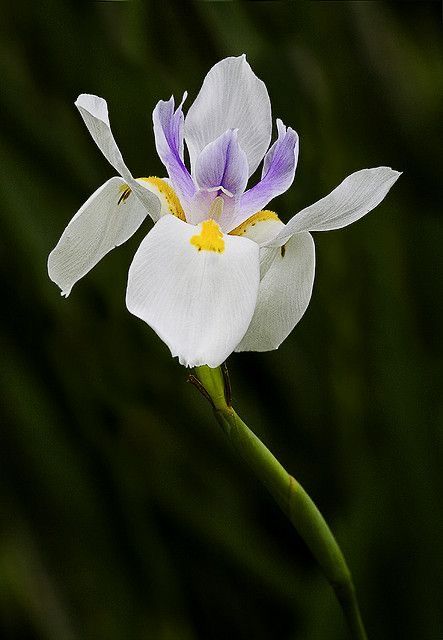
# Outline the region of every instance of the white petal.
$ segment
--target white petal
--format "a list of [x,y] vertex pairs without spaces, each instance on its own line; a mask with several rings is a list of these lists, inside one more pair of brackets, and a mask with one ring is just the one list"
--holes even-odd
[[193,174],[198,155],[204,147],[229,129],[239,129],[238,140],[248,159],[249,175],[253,173],[262,159],[270,143],[272,126],[270,101],[265,84],[255,76],[244,55],[237,57],[228,57],[212,67],[206,76],[199,94],[189,110],[185,120],[185,139],[189,150]]
[[160,204],[160,209],[158,213],[158,217],[154,219],[154,223],[161,217],[168,214],[171,214],[185,221],[185,215],[180,201],[176,193],[172,187],[169,178],[160,178],[152,176],[151,177],[137,178],[137,182],[157,196]]
[[178,356],[181,364],[188,366],[208,365],[212,367],[219,366],[235,348],[242,338],[251,320],[256,303],[259,280],[259,246],[247,239],[223,235],[224,251],[220,253],[203,249],[199,251],[191,242],[192,238],[200,233],[201,227],[187,224],[172,216],[166,216],[161,218],[145,238],[137,252],[130,268],[126,301],[129,311],[149,324],[169,347],[173,356]]
[[264,210],[258,212],[251,216],[240,225],[231,231],[230,234],[242,237],[246,237],[260,245],[265,245],[272,241],[285,226],[274,212],[268,210]]
[[145,207],[147,211],[154,221],[159,218],[160,204],[155,195],[136,182],[123,160],[122,156],[115,141],[110,127],[107,104],[104,99],[93,95],[85,94],[81,94],[75,103],[92,137],[103,154],[116,171],[121,175]]
[[122,244],[133,235],[145,218],[147,214],[146,210],[139,201],[130,193],[124,198],[126,183],[121,177],[113,177],[95,191],[68,224],[56,246],[50,254],[48,260],[48,270],[49,276],[61,289],[63,295],[68,296],[73,285],[87,273],[110,251],[115,247]]
[[354,173],[349,176],[337,187],[331,193],[314,204],[304,209],[293,217],[270,245],[275,246],[281,246],[295,233],[302,231],[327,231],[341,228],[356,221],[373,209],[381,202],[401,174],[388,167],[379,167],[371,169],[365,169]]
[[267,264],[267,270],[260,283],[257,305],[252,321],[243,339],[235,351],[264,351],[276,349],[282,343],[302,317],[310,301],[315,273],[315,249],[312,237],[308,232],[302,232],[293,236],[283,248],[262,249],[261,262],[272,260],[271,265]]

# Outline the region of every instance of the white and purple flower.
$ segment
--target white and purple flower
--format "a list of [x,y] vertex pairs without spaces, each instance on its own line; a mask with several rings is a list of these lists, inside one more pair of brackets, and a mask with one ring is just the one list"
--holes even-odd
[[[356,221],[380,203],[401,173],[386,167],[362,170],[352,174],[327,196],[296,215],[286,224],[265,207],[273,198],[287,190],[293,182],[298,158],[298,135],[277,119],[277,140],[270,146],[272,125],[270,101],[265,84],[255,76],[244,56],[223,59],[210,70],[197,97],[184,118],[182,102],[176,109],[174,99],[159,102],[153,112],[154,133],[157,151],[168,173],[168,178],[134,178],[125,164],[111,132],[106,101],[93,95],[80,95],[76,104],[95,142],[119,175],[110,179],[94,193],[71,220],[48,259],[48,274],[67,297],[73,287],[105,254],[131,237],[149,214],[155,224],[140,245],[129,270],[126,303],[129,311],[149,324],[184,365],[217,367],[234,351],[276,349],[300,320],[309,303],[314,279],[315,259],[314,242],[309,232],[337,229]],[[247,189],[248,179],[263,159],[261,181]],[[187,168],[184,159],[184,141],[189,153],[191,169]]]

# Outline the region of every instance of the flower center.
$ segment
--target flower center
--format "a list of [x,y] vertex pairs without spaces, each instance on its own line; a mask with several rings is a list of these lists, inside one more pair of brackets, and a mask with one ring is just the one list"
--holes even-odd
[[204,250],[207,251],[212,251],[218,253],[224,252],[225,244],[222,231],[217,223],[213,218],[202,222],[201,225],[201,230],[199,234],[191,237],[190,243],[196,247],[198,251]]

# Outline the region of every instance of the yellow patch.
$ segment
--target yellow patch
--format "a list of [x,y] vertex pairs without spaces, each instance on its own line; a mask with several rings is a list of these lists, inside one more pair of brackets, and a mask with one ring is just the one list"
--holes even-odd
[[164,198],[171,214],[183,221],[186,221],[186,217],[178,197],[173,188],[167,183],[164,180],[154,176],[148,177],[139,178],[139,179],[149,183],[157,189]]
[[229,232],[232,235],[244,235],[249,228],[256,225],[257,223],[269,220],[279,220],[278,216],[275,212],[268,210],[263,210],[256,213],[251,216],[239,226]]
[[[138,179],[148,183],[154,187],[154,194],[156,190],[160,198],[163,198],[165,206],[171,214],[183,221],[186,221],[186,217],[178,197],[173,188],[162,179],[153,176],[151,177],[143,177]],[[119,188],[122,193],[118,201],[118,205],[125,203],[131,193],[131,188],[126,184],[124,184]]]
[[211,251],[218,253],[224,252],[225,247],[225,243],[223,238],[223,234],[218,224],[212,218],[201,223],[201,230],[199,234],[191,237],[190,242],[193,245],[200,251],[202,250]]
[[208,215],[210,219],[219,220],[223,212],[224,205],[224,201],[221,196],[217,196],[212,202],[209,209]]

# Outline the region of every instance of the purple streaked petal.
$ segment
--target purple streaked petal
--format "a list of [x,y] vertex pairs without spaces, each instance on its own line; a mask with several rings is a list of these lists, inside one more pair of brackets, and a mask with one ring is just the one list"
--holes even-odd
[[229,196],[241,196],[245,190],[248,178],[248,163],[246,155],[238,143],[238,130],[229,129],[205,147],[198,156],[195,171],[195,179],[200,189],[210,191],[221,191]]
[[183,158],[184,143],[183,142],[183,132],[184,116],[182,110],[182,105],[187,95],[185,92],[182,102],[174,112],[175,105],[174,96],[167,101],[159,101],[156,106],[153,112],[153,118],[155,142],[157,151],[159,156],[166,168],[174,188],[185,201],[190,200],[195,192],[195,186],[187,168],[184,163]]
[[282,121],[277,119],[278,139],[271,147],[265,157],[261,180],[253,187],[244,193],[241,199],[240,206],[241,217],[244,220],[252,214],[262,209],[270,200],[286,191],[293,182],[298,158],[299,145],[297,133],[290,127],[286,128]]

